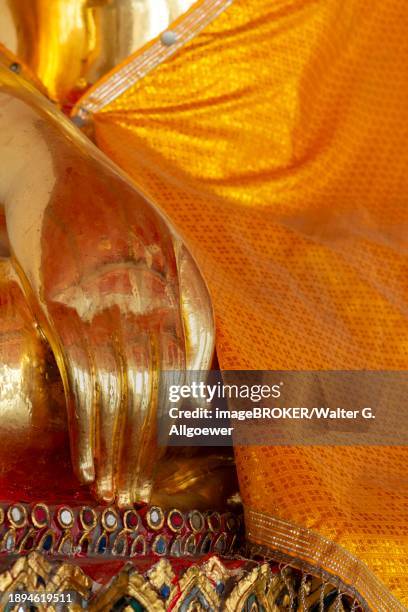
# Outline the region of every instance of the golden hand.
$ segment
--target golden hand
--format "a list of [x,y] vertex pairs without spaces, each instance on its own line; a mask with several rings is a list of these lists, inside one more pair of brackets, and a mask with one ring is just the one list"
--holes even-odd
[[157,414],[166,408],[167,389],[162,374],[163,370],[207,369],[213,355],[214,335],[211,306],[207,290],[195,263],[174,231],[156,208],[142,197],[129,181],[62,116],[32,88],[6,69],[0,68],[0,154],[3,161],[0,179],[0,199],[4,206],[12,259],[37,319],[52,347],[63,379],[68,411],[72,457],[75,471],[83,483],[93,483],[98,498],[111,501],[115,498],[123,505],[150,498],[155,466],[160,454],[156,446]]

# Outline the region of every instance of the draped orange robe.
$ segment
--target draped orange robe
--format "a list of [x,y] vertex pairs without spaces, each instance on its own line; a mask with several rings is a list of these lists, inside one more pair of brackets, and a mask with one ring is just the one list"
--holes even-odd
[[[201,0],[172,26],[174,45],[154,40],[92,88],[72,111],[75,119],[93,126],[96,144],[131,175],[143,191],[166,211],[188,242],[208,281],[214,304],[217,324],[217,352],[222,369],[406,369],[408,360],[407,285],[408,185],[407,108],[408,4],[392,0]],[[408,534],[407,448],[307,447],[236,447],[236,461],[245,510],[248,539],[290,559],[324,569],[355,589],[374,611],[389,612],[408,604]]]
[[[223,369],[406,369],[408,360],[407,284],[408,210],[408,79],[406,69],[408,54],[408,5],[392,0],[237,0],[232,2],[200,1],[173,26],[179,40],[172,51],[155,41],[136,54],[81,99],[73,114],[93,121],[97,145],[130,174],[146,194],[157,202],[182,230],[209,283],[216,313],[219,361]],[[408,604],[407,517],[407,448],[251,447],[235,449],[249,540],[329,570],[356,588],[372,609],[388,611],[400,608],[396,598]]]

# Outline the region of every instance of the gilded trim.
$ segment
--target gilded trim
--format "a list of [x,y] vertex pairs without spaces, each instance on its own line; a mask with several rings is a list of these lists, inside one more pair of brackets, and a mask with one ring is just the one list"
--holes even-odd
[[377,612],[403,612],[405,609],[364,563],[357,559],[341,546],[317,533],[288,521],[246,508],[245,513],[246,534],[249,541],[269,550],[273,558],[273,552],[282,553],[291,559],[289,564],[303,568],[305,563],[315,568],[319,574],[323,570],[340,581],[354,591],[361,601]]
[[111,609],[112,603],[127,595],[132,597],[147,610],[150,612],[158,612],[165,611],[165,605],[160,599],[158,595],[148,582],[142,576],[136,572],[130,575],[125,569],[118,576],[114,578],[107,589],[102,591],[90,605],[91,612],[103,612]]
[[139,51],[133,54],[117,67],[105,76],[82,97],[72,111],[72,118],[82,124],[86,123],[92,114],[99,111],[134,85],[156,67],[175,53],[208,25],[228,7],[232,4],[233,0],[203,0],[196,4],[169,27],[176,40],[172,45],[166,44],[160,36]]
[[179,581],[173,588],[170,595],[170,601],[177,601],[172,609],[175,612],[184,612],[184,610],[198,610],[202,609],[211,610],[221,610],[221,601],[219,595],[214,587],[199,567],[191,566]]
[[[40,548],[45,554],[66,554],[92,557],[111,553],[123,556],[131,556],[135,553],[140,554],[139,546],[143,538],[143,554],[157,554],[161,556],[171,549],[179,556],[200,555],[201,545],[206,541],[205,553],[220,552],[220,548],[213,549],[217,542],[223,542],[229,552],[235,551],[240,521],[240,517],[234,517],[235,533],[231,529],[230,513],[217,515],[219,531],[210,532],[210,527],[205,524],[203,514],[193,511],[199,520],[191,522],[191,512],[182,512],[176,509],[164,510],[158,506],[145,506],[138,511],[134,508],[123,510],[116,507],[89,507],[49,506],[43,503],[38,503],[33,506],[26,504],[12,504],[8,506],[0,506],[0,519],[4,519],[0,526],[0,557],[20,551],[28,552]],[[52,542],[42,536],[52,534]],[[190,545],[184,553],[186,541]],[[201,532],[193,531],[199,525]],[[210,540],[205,538],[211,533]],[[212,517],[216,514],[208,512]]]
[[[284,610],[303,612],[318,609],[324,611],[356,610],[356,606],[333,586],[285,566],[278,566],[275,562],[253,561],[242,557],[221,561],[217,556],[213,556],[200,563],[180,564],[178,560],[162,559],[157,562],[148,558],[122,564],[115,569],[105,565],[101,566],[102,585],[95,575],[92,580],[74,561],[49,561],[38,552],[17,558],[10,558],[10,563],[0,577],[0,610],[8,605],[8,594],[17,591],[35,592],[40,595],[69,592],[73,601],[65,607],[71,612],[87,609],[91,612],[102,612],[109,609],[139,609],[138,605],[149,611],[185,612],[189,610],[221,610],[231,612],[237,610],[273,612]],[[56,607],[42,601],[35,604],[39,612],[49,610],[56,612]]]

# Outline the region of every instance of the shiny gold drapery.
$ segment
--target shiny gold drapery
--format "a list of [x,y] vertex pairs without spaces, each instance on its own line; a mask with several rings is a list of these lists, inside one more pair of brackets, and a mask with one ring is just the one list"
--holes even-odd
[[[305,369],[405,369],[407,364],[408,330],[406,315],[408,153],[406,143],[408,81],[406,76],[408,7],[392,0],[327,0],[323,2],[307,0],[236,0],[180,50],[157,67],[155,43],[121,67],[80,101],[76,114],[93,113],[96,143],[133,177],[149,196],[159,203],[182,230],[206,276],[213,297],[217,321],[219,359],[222,368]],[[401,601],[407,601],[407,531],[406,448],[236,448],[236,457],[250,540],[318,565],[354,584],[373,610],[398,609],[388,589]],[[113,101],[106,92],[119,83],[121,92]],[[195,5],[197,15],[208,2]],[[141,62],[143,79],[137,76]]]

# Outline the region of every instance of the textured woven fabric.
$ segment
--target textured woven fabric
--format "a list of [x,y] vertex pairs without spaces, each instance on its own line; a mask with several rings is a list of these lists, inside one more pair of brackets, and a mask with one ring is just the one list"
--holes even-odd
[[[406,68],[408,57],[408,3],[392,0],[237,0],[183,48],[94,115],[95,140],[167,213],[186,238],[208,281],[216,313],[219,361],[223,369],[406,369],[408,354],[407,294],[408,84]],[[241,490],[246,508],[292,522],[332,539],[365,563],[401,601],[408,601],[406,448],[251,448],[235,449]],[[328,566],[323,554],[320,565]]]

